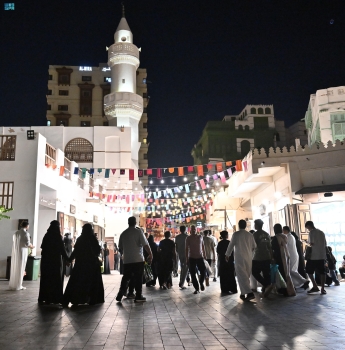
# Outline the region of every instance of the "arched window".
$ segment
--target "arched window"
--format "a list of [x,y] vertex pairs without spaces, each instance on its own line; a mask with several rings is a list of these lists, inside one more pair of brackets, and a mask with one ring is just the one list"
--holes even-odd
[[250,142],[246,140],[242,140],[244,141],[241,141],[241,156],[243,157],[247,155],[249,153],[250,149]]
[[245,116],[247,116],[247,110],[245,110]]
[[250,113],[252,114],[256,114],[256,108],[251,108]]
[[248,125],[245,125],[244,129],[245,131],[249,131],[250,130]]
[[93,162],[93,147],[91,143],[87,140],[83,138],[75,138],[68,142],[65,148],[65,157],[72,161],[79,162],[77,163]]
[[238,126],[238,130],[243,131],[243,127],[244,126],[240,125]]
[[258,108],[258,114],[263,114],[264,113],[263,108]]
[[280,136],[278,132],[275,134],[275,140],[279,142],[280,140]]
[[267,107],[265,109],[265,114],[271,114],[271,109]]

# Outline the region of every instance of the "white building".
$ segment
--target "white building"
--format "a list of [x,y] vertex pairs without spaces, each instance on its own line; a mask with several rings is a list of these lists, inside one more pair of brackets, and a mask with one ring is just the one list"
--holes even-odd
[[[111,78],[111,90],[104,100],[105,110],[110,126],[73,127],[55,126],[36,127],[30,132],[29,128],[15,127],[3,127],[0,131],[0,204],[13,209],[10,220],[2,220],[0,224],[1,231],[0,260],[0,277],[5,277],[6,259],[11,253],[13,233],[17,230],[19,221],[25,219],[29,221],[32,241],[36,248],[32,254],[40,255],[41,240],[52,220],[56,219],[60,220],[63,232],[68,232],[80,234],[82,225],[86,222],[93,222],[100,239],[108,241],[110,246],[127,225],[127,217],[137,214],[138,208],[144,207],[144,195],[138,178],[139,152],[141,144],[139,137],[139,125],[144,106],[143,97],[136,94],[137,69],[139,64],[139,51],[132,43],[132,36],[125,18],[123,17],[115,34],[115,44],[109,48],[109,63]],[[98,123],[105,118],[100,115],[94,119]]]
[[305,121],[308,132],[309,144],[312,144],[321,142],[326,143],[330,140],[334,143],[337,140],[343,140],[345,137],[345,86],[339,86],[330,88],[317,90],[316,94],[311,94],[308,109],[305,116]]
[[282,150],[271,148],[267,154],[264,149],[251,152],[242,160],[247,162],[247,171],[236,172],[228,179],[225,187],[219,191],[214,200],[214,204],[208,212],[208,224],[224,228],[224,209],[227,210],[228,219],[226,226],[237,225],[238,219],[247,219],[251,228],[253,220],[260,218],[264,221],[265,225],[264,229],[272,234],[274,224],[279,223],[283,225],[287,225],[304,239],[309,238],[304,226],[306,220],[313,220],[316,226],[325,232],[328,243],[332,248],[339,262],[345,254],[345,228],[343,220],[343,215],[345,208],[345,145],[338,141],[334,144],[329,142],[326,147],[322,144],[303,148],[299,147],[297,152],[293,146],[289,151],[285,146]]

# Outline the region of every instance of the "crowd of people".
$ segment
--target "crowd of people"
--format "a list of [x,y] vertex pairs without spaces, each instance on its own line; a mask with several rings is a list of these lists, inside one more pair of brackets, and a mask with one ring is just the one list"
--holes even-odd
[[[326,294],[325,285],[340,285],[336,272],[336,260],[326,242],[325,234],[314,226],[313,221],[306,221],[305,226],[309,233],[308,246],[304,254],[301,240],[289,227],[275,224],[273,237],[263,230],[263,222],[260,218],[254,221],[254,231],[246,231],[247,223],[244,219],[238,222],[239,230],[233,233],[230,241],[228,231],[221,231],[219,241],[212,235],[211,231],[197,232],[196,227],[191,225],[188,234],[186,226],[180,226],[180,233],[173,239],[170,231],[164,232],[164,239],[156,243],[153,236],[146,233],[138,227],[135,217],[129,217],[128,228],[120,235],[119,244],[114,246],[114,268],[119,270],[123,276],[116,300],[121,303],[123,296],[138,302],[147,301],[142,292],[143,285],[154,287],[158,283],[161,290],[172,289],[173,279],[179,269],[179,289],[184,290],[192,283],[196,295],[209,287],[211,275],[216,283],[219,276],[221,293],[225,295],[240,293],[240,298],[245,301],[253,300],[260,284],[262,297],[266,297],[272,292],[286,296],[295,296],[297,288],[303,288],[309,294],[317,293]],[[95,305],[104,302],[104,290],[101,272],[110,274],[110,252],[106,243],[102,246],[97,239],[91,224],[84,224],[80,237],[74,243],[67,234],[62,240],[59,221],[54,220],[50,224],[41,244],[41,274],[38,300],[39,304],[60,304],[64,306],[83,304]],[[15,290],[25,289],[22,285],[27,256],[27,247],[33,248],[28,231],[28,223],[24,222],[20,230],[14,234],[10,283],[10,289]],[[339,271],[343,282],[345,271],[345,256]],[[64,292],[63,288],[65,275],[70,276]]]

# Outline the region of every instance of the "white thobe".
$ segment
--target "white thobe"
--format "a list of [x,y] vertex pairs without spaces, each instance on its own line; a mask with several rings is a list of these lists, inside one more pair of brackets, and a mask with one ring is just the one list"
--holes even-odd
[[247,294],[252,292],[250,285],[250,279],[252,268],[252,264],[253,252],[256,247],[256,243],[254,239],[253,235],[244,229],[240,229],[240,230],[234,233],[229,244],[225,255],[229,257],[234,249],[235,269],[239,286],[241,291],[241,295]]
[[290,258],[290,273],[291,277],[294,287],[301,287],[304,283],[308,281],[308,280],[302,277],[298,272],[299,260],[299,256],[297,250],[296,244],[296,240],[292,234],[288,232],[287,237],[287,247],[289,252]]
[[11,271],[9,285],[9,290],[19,290],[23,288],[22,283],[26,266],[28,254],[28,248],[30,244],[30,236],[28,232],[24,229],[19,229],[13,236],[13,242],[11,260]]

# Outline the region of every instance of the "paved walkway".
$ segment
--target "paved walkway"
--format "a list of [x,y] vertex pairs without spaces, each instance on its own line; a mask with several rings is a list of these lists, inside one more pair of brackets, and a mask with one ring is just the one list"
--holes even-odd
[[59,350],[64,349],[145,349],[156,350],[205,349],[209,350],[226,349],[311,349],[315,350],[332,349],[345,350],[345,282],[338,287],[327,288],[328,294],[324,296],[319,295],[309,296],[301,290],[296,297],[290,298],[275,296],[262,300],[257,293],[257,299],[251,302],[244,302],[236,295],[221,297],[219,291],[219,283],[214,282],[200,295],[192,295],[193,288],[182,291],[176,287],[178,279],[174,279],[174,290],[161,291],[157,288],[144,288],[144,295],[148,298],[145,304],[136,304],[131,300],[124,300],[122,304],[118,304],[115,299],[120,281],[120,275],[104,276],[106,303],[99,306],[81,306],[76,308],[62,309],[51,306],[38,306],[37,301],[39,282],[23,282],[27,289],[23,291],[13,292],[7,290],[8,281],[0,281],[0,350],[43,349]]

